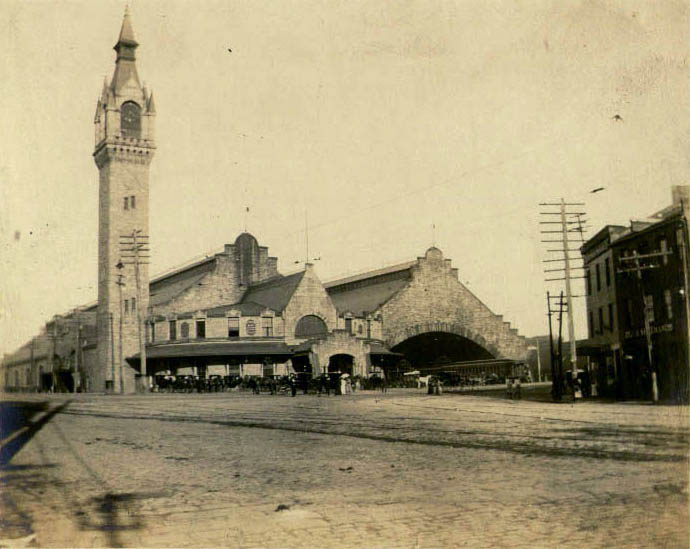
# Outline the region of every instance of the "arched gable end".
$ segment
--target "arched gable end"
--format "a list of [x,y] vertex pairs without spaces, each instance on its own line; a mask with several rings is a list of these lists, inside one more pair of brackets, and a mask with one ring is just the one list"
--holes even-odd
[[499,315],[494,313],[475,295],[458,280],[458,272],[437,248],[430,248],[410,270],[411,281],[376,312],[383,318],[383,338],[390,349],[412,337],[431,332],[453,334],[469,341],[484,349],[490,356],[485,358],[506,358],[523,361],[527,354],[527,346],[524,338]]

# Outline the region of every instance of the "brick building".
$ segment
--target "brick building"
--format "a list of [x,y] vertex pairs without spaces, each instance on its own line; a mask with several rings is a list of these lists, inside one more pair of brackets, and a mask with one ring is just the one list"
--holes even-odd
[[99,172],[98,303],[52,319],[42,334],[2,361],[2,381],[7,390],[75,390],[130,393],[147,386],[151,377],[157,373],[236,376],[262,376],[301,372],[315,376],[330,372],[344,372],[365,377],[377,372],[384,375],[389,367],[405,357],[412,368],[450,360],[458,362],[497,359],[525,360],[527,351],[525,341],[501,316],[493,313],[458,280],[458,273],[438,248],[431,248],[417,260],[323,284],[310,263],[300,272],[284,275],[278,271],[278,260],[250,234],[244,232],[215,255],[150,280],[147,266],[148,242],[148,172],[155,150],[154,122],[156,115],[152,92],[141,86],[134,57],[138,44],[127,12],[115,48],[116,60],[112,80],[105,82],[96,108],[94,159]]
[[584,244],[582,248],[587,273],[589,337],[582,350],[590,356],[590,363],[601,393],[622,398],[652,398],[653,377],[657,377],[657,386],[661,400],[688,401],[688,235],[687,222],[690,187],[676,185],[672,190],[672,205],[640,222],[631,222],[630,227],[607,226]]

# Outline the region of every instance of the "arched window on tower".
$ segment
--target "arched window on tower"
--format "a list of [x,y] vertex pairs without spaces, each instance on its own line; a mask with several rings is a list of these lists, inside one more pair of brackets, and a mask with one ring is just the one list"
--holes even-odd
[[299,320],[295,329],[295,337],[299,338],[323,336],[329,332],[326,324],[322,319],[315,315],[306,315]]
[[123,137],[134,138],[141,138],[141,108],[135,102],[127,101],[121,107],[121,119],[120,117],[121,134]]

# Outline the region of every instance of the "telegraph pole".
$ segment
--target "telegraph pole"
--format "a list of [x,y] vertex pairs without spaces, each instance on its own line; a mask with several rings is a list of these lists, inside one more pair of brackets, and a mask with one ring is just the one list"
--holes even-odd
[[565,201],[561,198],[561,217],[563,241],[565,269],[565,279],[568,321],[568,332],[570,343],[570,355],[572,375],[572,380],[576,379],[577,358],[576,347],[576,340],[574,326],[573,309],[571,285],[571,277],[570,260],[568,250],[569,243],[568,238],[568,233],[566,221],[566,206]]
[[[658,378],[656,365],[653,360],[653,346],[651,330],[651,323],[653,320],[653,303],[649,303],[645,292],[642,274],[642,271],[660,268],[658,264],[650,264],[642,265],[640,260],[648,260],[665,257],[673,253],[670,251],[659,251],[646,254],[638,254],[637,251],[633,251],[631,256],[623,256],[619,257],[619,261],[622,266],[617,272],[620,274],[629,273],[635,273],[639,281],[639,285],[642,299],[644,316],[644,328],[647,347],[647,354],[649,367],[651,372],[652,390],[652,402],[658,403]],[[627,267],[623,264],[627,262],[633,262],[633,267]]]
[[124,277],[121,271],[124,267],[121,261],[116,266],[118,272],[116,284],[118,285],[119,295],[119,353],[118,353],[120,384],[120,393],[124,395],[124,383],[123,376],[124,378],[123,363],[123,345],[122,341],[123,337],[123,306],[122,289],[125,284],[123,280]]
[[[584,203],[566,203],[562,197],[559,203],[541,203],[540,206],[552,209],[540,212],[540,214],[547,216],[558,216],[558,220],[550,221],[540,221],[541,225],[555,225],[559,227],[546,227],[541,229],[540,234],[559,235],[560,238],[542,240],[542,242],[561,244],[562,248],[547,249],[547,252],[561,254],[561,257],[546,260],[545,263],[552,262],[562,262],[563,266],[552,269],[545,269],[544,273],[562,273],[563,277],[545,278],[545,282],[560,281],[565,281],[566,310],[568,317],[568,332],[570,351],[571,374],[574,382],[577,376],[577,361],[576,338],[574,326],[574,313],[573,298],[578,296],[573,295],[571,283],[573,279],[581,279],[585,276],[573,276],[572,271],[584,269],[584,266],[572,266],[570,253],[580,249],[569,247],[572,242],[570,235],[574,233],[580,234],[580,240],[584,243],[584,228],[582,224],[582,216],[586,213],[578,211],[568,211],[569,207],[584,206]],[[559,359],[562,364],[562,355],[559,350]],[[562,312],[562,295],[561,297],[561,314]]]
[[145,313],[142,306],[140,276],[140,266],[143,264],[148,264],[149,255],[146,255],[150,250],[148,243],[148,236],[141,234],[142,230],[133,230],[131,234],[120,236],[121,253],[124,261],[120,262],[124,265],[129,264],[134,266],[135,283],[136,291],[136,311],[135,309],[140,355],[140,372],[142,376],[147,376],[146,353],[144,332],[142,314]]

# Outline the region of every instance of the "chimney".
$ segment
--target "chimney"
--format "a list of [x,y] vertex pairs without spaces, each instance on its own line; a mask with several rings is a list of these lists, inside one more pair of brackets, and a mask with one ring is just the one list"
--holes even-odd
[[683,206],[684,214],[687,218],[690,210],[690,186],[686,185],[672,185],[672,202],[673,206]]

